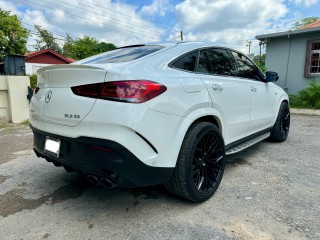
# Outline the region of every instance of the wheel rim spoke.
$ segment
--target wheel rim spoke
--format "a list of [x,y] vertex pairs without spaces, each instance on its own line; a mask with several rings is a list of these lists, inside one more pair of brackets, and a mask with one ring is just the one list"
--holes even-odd
[[283,135],[283,136],[287,135],[289,131],[290,121],[290,113],[287,109],[283,114],[282,116],[281,123],[281,132]]
[[204,193],[213,189],[217,183],[217,179],[221,171],[222,166],[221,161],[224,157],[223,151],[223,147],[221,146],[221,142],[216,134],[212,132],[205,134],[201,139],[198,139],[198,142],[194,152],[192,170],[194,184],[198,191]]

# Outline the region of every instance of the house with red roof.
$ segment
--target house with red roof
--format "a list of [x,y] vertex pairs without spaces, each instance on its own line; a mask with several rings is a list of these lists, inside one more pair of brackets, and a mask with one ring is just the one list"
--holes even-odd
[[283,88],[290,94],[295,94],[309,86],[312,80],[320,80],[320,18],[319,20],[295,30],[267,34],[256,36],[256,38],[266,45],[266,66],[269,71],[276,71],[279,75],[279,80],[275,83]]
[[25,65],[26,73],[27,75],[31,74],[36,73],[37,70],[42,67],[57,64],[69,64],[76,61],[76,60],[69,58],[67,58],[56,52],[50,49],[45,49],[43,50],[29,53],[25,54]]

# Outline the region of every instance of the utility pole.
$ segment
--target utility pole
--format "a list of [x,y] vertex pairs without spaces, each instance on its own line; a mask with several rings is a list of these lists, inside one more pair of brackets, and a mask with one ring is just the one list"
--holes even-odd
[[251,40],[247,40],[247,42],[246,46],[249,47],[249,56],[251,53],[251,49],[252,41]]
[[260,50],[260,56],[259,61],[261,65],[262,62],[262,48],[261,50],[262,46],[264,46],[266,44],[266,40],[260,40],[259,44]]
[[183,41],[183,32],[181,31],[180,33],[181,41]]
[[260,49],[259,62],[261,66],[261,57],[262,59],[261,50],[262,40],[260,40],[259,45]]

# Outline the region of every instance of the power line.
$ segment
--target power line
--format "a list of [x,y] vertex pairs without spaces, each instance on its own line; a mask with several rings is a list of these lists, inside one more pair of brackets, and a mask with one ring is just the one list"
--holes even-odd
[[[118,29],[133,33],[134,34],[147,37],[150,38],[157,39],[153,36],[147,35],[139,33],[122,28],[108,24],[103,24],[108,26],[109,26],[109,27]],[[82,16],[79,16],[79,15],[68,12],[67,14],[70,15],[78,17],[82,19],[88,20],[100,23],[99,21],[86,18]],[[42,6],[49,9],[54,9],[52,8],[42,4],[37,3],[31,0],[27,0],[27,1],[32,3],[36,5]],[[56,9],[58,10],[64,12],[60,9]]]
[[[118,14],[126,16],[131,18],[138,19],[138,20],[146,22],[150,24],[150,23],[153,24],[150,21],[140,18],[133,16],[117,11],[114,10],[106,7],[104,7],[100,5],[95,4],[84,0],[81,1],[84,2],[88,4],[102,8],[113,12]],[[161,27],[166,29],[171,30],[171,28],[166,27],[162,25],[158,25]]]
[[[118,29],[133,33],[137,35],[139,35],[144,36],[149,38],[153,38],[156,39],[152,36],[143,34],[132,31],[122,28],[115,26],[114,26],[107,24],[103,24],[108,26],[109,26],[109,27]],[[82,19],[89,20],[92,22],[96,22],[101,23],[100,21],[89,19],[72,13],[68,12],[66,14],[77,17]],[[41,6],[46,8],[51,9],[51,8],[45,5],[34,2],[31,0],[26,0],[29,2],[33,3],[33,4]],[[57,9],[57,10],[62,12],[64,13],[61,9]]]
[[[119,22],[126,23],[124,24],[130,25],[143,30],[144,31],[152,32],[160,34],[162,34],[163,33],[152,29],[150,29],[140,26],[130,23],[126,21],[121,20],[117,18],[114,18],[107,16],[104,15],[91,10],[82,8],[78,6],[66,3],[62,1],[56,0],[54,1],[57,2],[64,4],[62,5],[58,4],[57,6],[61,7],[65,7],[63,5],[65,5],[69,6],[73,8],[79,9],[87,12],[93,13],[95,17],[96,16],[99,15],[103,17],[99,19],[107,18],[118,21]],[[44,2],[48,3],[52,5],[56,5],[56,4],[53,3],[49,1],[43,0],[41,1]]]
[[[48,31],[47,32],[53,35],[59,36],[63,38],[64,39],[56,38],[54,39],[63,40],[65,41],[65,37],[56,33]],[[34,29],[36,29],[34,25],[29,24],[22,21],[21,20],[22,24],[29,26],[30,26]],[[33,30],[27,29],[31,31]]]

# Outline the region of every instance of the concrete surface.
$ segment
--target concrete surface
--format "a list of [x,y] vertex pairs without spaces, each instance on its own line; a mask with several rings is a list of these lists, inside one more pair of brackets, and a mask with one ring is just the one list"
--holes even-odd
[[225,173],[219,188],[212,198],[201,204],[194,204],[183,200],[168,193],[160,186],[131,189],[117,189],[109,190],[89,185],[86,181],[75,174],[69,174],[42,159],[38,159],[32,152],[32,132],[26,127],[19,127],[0,129],[0,239],[10,240],[17,239],[29,240],[42,239],[155,239],[176,239],[180,240],[209,239],[263,239],[320,239],[320,204],[320,176],[319,148],[320,136],[320,118],[315,116],[292,115],[292,123],[288,140],[283,143],[262,142],[242,152],[228,157]]

